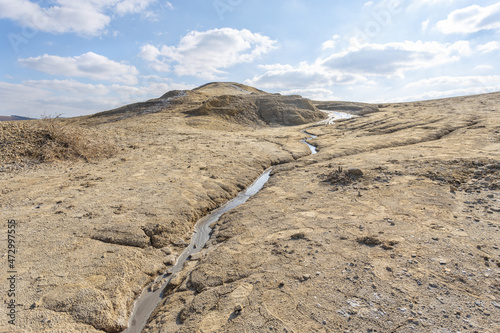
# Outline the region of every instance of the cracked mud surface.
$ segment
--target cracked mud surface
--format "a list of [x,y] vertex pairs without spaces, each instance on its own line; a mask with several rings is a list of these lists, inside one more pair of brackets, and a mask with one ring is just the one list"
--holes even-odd
[[[288,127],[251,127],[211,116],[188,116],[181,112],[159,112],[100,124],[96,127],[115,134],[111,139],[122,149],[116,156],[96,163],[65,162],[2,174],[2,218],[19,220],[18,332],[111,332],[120,330],[126,325],[133,300],[157,273],[166,270],[188,240],[193,223],[207,211],[226,201],[247,185],[269,165],[277,165],[269,182],[256,196],[221,218],[206,249],[189,263],[144,332],[497,332],[500,328],[500,195],[499,191],[500,165],[500,93],[423,102],[384,105],[380,111],[332,125],[309,127],[307,131],[319,137],[309,140],[320,149],[314,156],[300,140],[307,125]],[[352,168],[362,171],[354,177],[348,173]]]

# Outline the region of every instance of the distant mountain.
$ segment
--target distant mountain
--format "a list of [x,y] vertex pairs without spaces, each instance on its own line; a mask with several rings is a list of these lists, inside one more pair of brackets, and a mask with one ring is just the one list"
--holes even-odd
[[0,116],[0,121],[11,121],[28,120],[32,120],[33,118],[24,117],[20,116],[12,115],[10,116]]

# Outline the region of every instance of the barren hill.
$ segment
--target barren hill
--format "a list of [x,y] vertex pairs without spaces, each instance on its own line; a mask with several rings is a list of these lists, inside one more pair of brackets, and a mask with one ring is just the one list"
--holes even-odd
[[253,87],[238,83],[232,82],[211,82],[213,83],[208,83],[192,90],[210,96],[235,95],[247,95],[251,94],[256,95],[270,95],[270,94],[261,90],[257,89]]
[[13,115],[11,116],[0,116],[0,121],[15,121],[26,120],[30,120],[31,118],[24,117],[20,116]]
[[[144,290],[152,289],[152,282],[171,268],[190,240],[196,220],[237,195],[267,168],[273,166],[272,176],[262,190],[243,204],[222,216],[215,226],[209,244],[189,260],[178,274],[166,276],[170,283],[143,332],[432,332],[457,331],[498,332],[500,328],[500,122],[499,111],[500,93],[419,102],[372,105],[332,102],[311,102],[297,96],[277,96],[235,83],[214,83],[189,91],[172,91],[159,98],[86,117],[54,121],[69,128],[78,128],[114,147],[113,154],[94,159],[70,159],[18,168],[1,168],[1,213],[3,234],[15,229],[15,255],[10,262],[16,273],[14,286],[8,283],[9,274],[5,268],[0,275],[3,299],[16,302],[15,326],[0,320],[0,332],[120,332],[127,328],[134,302]],[[376,112],[328,125],[315,122],[322,118],[317,108],[371,109]],[[22,145],[9,121],[2,128],[1,147]],[[318,154],[310,155],[303,130],[318,136],[308,142],[318,147]],[[16,123],[19,133],[24,133],[25,122]],[[16,297],[7,297],[9,288],[16,288]]]
[[171,110],[182,111],[192,116],[217,116],[226,120],[247,125],[261,126],[266,125],[299,125],[317,121],[326,118],[325,114],[317,109],[310,101],[299,96],[289,96],[273,95],[243,84],[218,82],[219,83],[210,83],[189,91],[171,91],[158,98],[140,103],[136,103],[96,114],[90,117],[94,121],[117,121],[128,117]]

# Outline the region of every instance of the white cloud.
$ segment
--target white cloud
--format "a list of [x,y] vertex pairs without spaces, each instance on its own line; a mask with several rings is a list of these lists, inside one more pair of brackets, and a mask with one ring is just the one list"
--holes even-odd
[[451,3],[457,0],[414,0],[415,3],[417,3],[432,4],[430,5],[441,3]]
[[91,51],[80,56],[70,57],[63,57],[46,54],[42,56],[27,58],[17,60],[23,66],[43,72],[52,75],[71,77],[80,77],[89,78],[95,80],[102,80],[133,84],[137,83],[138,70],[133,66],[111,60],[104,56],[96,54]]
[[477,50],[483,53],[489,53],[494,51],[500,49],[500,43],[496,41],[493,41],[488,43],[480,45],[477,48]]
[[[340,51],[334,52],[325,57],[319,57],[312,63],[303,62],[297,65],[279,64],[260,66],[265,72],[245,81],[245,83],[266,89],[278,90],[289,92],[297,92],[307,96],[307,91],[322,89],[337,91],[341,90],[345,92],[352,87],[362,87],[368,91],[374,91],[389,80],[401,80],[408,72],[437,67],[442,65],[455,63],[474,54],[468,41],[460,41],[453,43],[425,42],[421,41],[405,41],[382,44],[369,43],[363,44],[354,43]],[[333,95],[324,92],[311,94],[316,99],[333,99]]]
[[472,52],[468,41],[459,41],[452,44],[443,44],[436,42],[407,41],[382,44],[368,43],[349,47],[341,52],[335,53],[320,62],[323,66],[332,69],[341,71],[345,73],[349,73],[365,75],[403,76],[406,71],[431,67],[459,60],[463,57],[471,54]]
[[67,117],[85,115],[111,109],[127,104],[161,96],[169,90],[186,89],[193,89],[191,85],[174,83],[161,77],[145,77],[141,85],[136,86],[115,84],[109,85],[98,84],[96,85],[83,83],[73,80],[31,80],[16,84],[0,82],[0,98],[3,102],[0,114],[9,115],[13,114],[34,117],[39,117],[44,114],[51,115],[60,115]]
[[474,5],[461,9],[455,10],[449,14],[446,20],[438,21],[436,27],[442,32],[446,34],[451,34],[455,33],[468,34],[477,32],[483,30],[500,30],[500,3],[498,3],[490,6],[482,7],[478,5]]
[[368,8],[373,6],[374,5],[373,1],[369,1],[363,4],[363,8]]
[[[158,0],[125,0],[118,2],[115,6],[115,8],[116,12],[120,15],[124,15],[130,13],[138,13],[143,11],[153,3],[157,1]],[[171,4],[167,2],[167,3],[171,5]]]
[[487,76],[443,76],[425,79],[407,84],[400,93],[401,96],[404,91],[410,91],[414,93],[411,95],[404,96],[384,101],[387,102],[421,100],[459,96],[485,93],[499,91],[500,89],[500,76],[496,75],[491,75]]
[[255,76],[251,79],[246,80],[244,84],[260,87],[266,89],[299,89],[302,91],[305,89],[316,89],[336,85],[372,84],[367,78],[361,75],[348,73],[344,73],[340,71],[327,68],[318,63],[310,64],[304,62],[296,66],[279,64],[262,66],[260,67],[266,70],[265,74]]
[[155,47],[151,45],[146,45],[141,47],[141,50],[139,54],[140,57],[147,61],[152,62],[156,61],[161,54],[161,53],[158,48]]
[[491,76],[443,76],[426,79],[421,80],[407,84],[405,88],[409,88],[434,87],[450,87],[450,88],[482,86],[484,87],[491,86],[495,86],[500,85],[500,76],[493,75]]
[[[1,113],[6,114],[20,115],[37,118],[43,115],[54,115],[73,116],[87,114],[91,113],[91,110],[104,110],[114,107],[114,101],[102,96],[75,94],[68,94],[64,91],[60,93],[54,91],[50,89],[45,89],[42,84],[37,84],[32,81],[27,84],[15,84],[4,82],[0,82],[0,97],[3,101]],[[68,85],[72,85],[69,81],[64,83]]]
[[152,45],[143,46],[139,55],[144,59],[150,62],[154,70],[170,71],[172,65],[175,73],[180,76],[187,75],[211,80],[225,74],[221,69],[228,68],[238,64],[251,62],[274,49],[276,42],[267,37],[257,33],[253,33],[246,29],[240,30],[228,28],[210,30],[203,32],[193,31],[182,38],[177,46],[163,46],[159,48]]
[[334,35],[331,39],[327,41],[322,44],[322,48],[323,50],[330,49],[334,49],[337,43],[338,39],[340,39],[340,36],[338,35]]
[[157,0],[92,0],[84,1],[62,0],[51,1],[52,6],[42,7],[37,2],[25,0],[0,0],[0,18],[10,19],[17,22],[22,25],[33,29],[53,33],[75,33],[92,36],[101,34],[109,24],[114,14],[124,15],[130,13],[136,13],[144,10],[152,3]]
[[331,90],[323,88],[307,88],[303,89],[296,89],[284,90],[280,91],[281,94],[286,95],[300,95],[304,97],[312,100],[321,101],[331,101],[340,100],[340,98],[334,94]]
[[481,71],[490,71],[496,69],[493,66],[485,64],[481,65],[479,65],[474,68],[474,70]]
[[423,32],[427,31],[430,21],[428,18],[426,21],[422,22],[422,30]]

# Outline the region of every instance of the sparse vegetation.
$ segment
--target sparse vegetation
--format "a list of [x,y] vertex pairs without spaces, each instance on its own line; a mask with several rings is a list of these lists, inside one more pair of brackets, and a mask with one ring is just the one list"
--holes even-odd
[[8,164],[25,165],[30,163],[51,162],[62,160],[73,160],[82,159],[86,161],[90,161],[111,156],[115,151],[113,145],[107,143],[99,132],[95,130],[68,123],[66,120],[55,117],[46,117],[43,119],[34,121],[22,122],[7,122],[0,124],[0,163],[4,166]]

